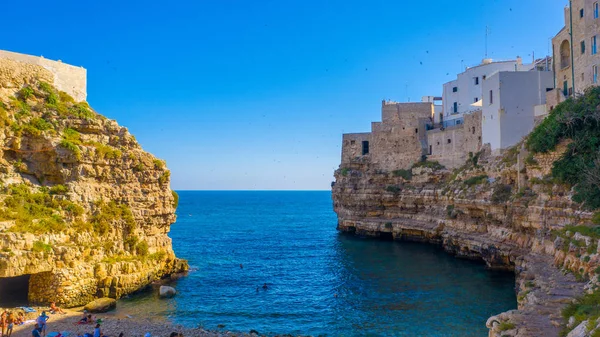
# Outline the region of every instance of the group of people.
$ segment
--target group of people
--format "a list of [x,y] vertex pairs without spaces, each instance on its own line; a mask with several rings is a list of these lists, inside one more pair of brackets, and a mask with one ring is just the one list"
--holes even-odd
[[25,320],[24,315],[21,311],[15,316],[14,312],[9,312],[5,310],[0,316],[0,336],[5,337],[11,337],[14,325],[18,325],[23,324]]

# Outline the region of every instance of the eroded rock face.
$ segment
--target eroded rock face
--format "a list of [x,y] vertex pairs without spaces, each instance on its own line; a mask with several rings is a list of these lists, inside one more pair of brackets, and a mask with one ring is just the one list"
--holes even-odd
[[[595,270],[600,261],[594,241],[579,234],[564,232],[565,225],[584,225],[590,223],[591,213],[584,211],[570,200],[570,191],[564,187],[538,183],[550,170],[553,161],[560,157],[560,153],[540,154],[538,163],[531,167],[522,163],[517,150],[503,157],[495,158],[485,155],[455,171],[429,168],[425,165],[413,168],[411,178],[405,171],[385,172],[374,163],[362,160],[351,161],[336,171],[332,192],[334,209],[338,216],[338,230],[370,237],[382,237],[439,244],[448,252],[462,258],[481,259],[490,267],[515,271],[517,279],[518,310],[492,317],[488,322],[491,336],[556,336],[564,323],[560,310],[584,291],[585,284],[581,279],[595,278]],[[556,236],[559,231],[567,240]],[[561,146],[558,151],[564,151],[565,147]],[[574,274],[581,278],[578,282]]]
[[175,220],[176,195],[169,188],[170,174],[164,162],[144,151],[127,129],[93,111],[86,103],[79,103],[48,85],[53,75],[42,67],[0,59],[0,181],[0,278],[31,274],[28,298],[33,303],[45,304],[54,301],[63,306],[83,305],[98,297],[118,298],[146,286],[155,280],[187,269],[187,263],[175,257],[168,234],[171,225]]

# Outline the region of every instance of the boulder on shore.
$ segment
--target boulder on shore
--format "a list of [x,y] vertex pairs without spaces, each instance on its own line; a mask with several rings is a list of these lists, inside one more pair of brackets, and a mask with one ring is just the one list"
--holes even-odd
[[159,290],[159,297],[162,298],[170,298],[176,295],[177,292],[176,291],[173,287],[167,286],[161,286]]
[[104,297],[106,298],[100,298],[93,301],[85,305],[84,310],[87,310],[88,312],[95,313],[102,313],[107,312],[116,308],[117,301],[114,299]]

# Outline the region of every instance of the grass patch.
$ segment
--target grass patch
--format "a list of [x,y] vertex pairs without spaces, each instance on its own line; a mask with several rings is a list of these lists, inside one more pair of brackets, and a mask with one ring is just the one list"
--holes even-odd
[[434,170],[435,171],[445,169],[445,166],[441,165],[439,162],[435,161],[429,161],[425,160],[427,161],[421,161],[416,163],[411,167],[416,168],[421,167],[430,168]]
[[124,204],[119,204],[114,201],[111,201],[107,203],[101,201],[96,203],[94,211],[90,221],[95,232],[100,235],[104,235],[108,233],[113,225],[121,225],[125,233],[132,233],[136,227],[136,223],[132,213],[128,206]]
[[395,170],[392,172],[395,177],[400,177],[404,179],[405,180],[410,181],[412,178],[412,170],[408,170],[400,169],[399,170]]
[[478,176],[477,176],[466,179],[466,180],[462,182],[469,187],[481,184],[485,182],[487,182],[488,176],[486,175],[480,175]]
[[166,170],[161,175],[158,180],[160,184],[165,184],[169,182],[170,176],[170,171]]
[[600,290],[595,290],[594,292],[586,294],[578,298],[572,303],[566,306],[562,311],[562,315],[566,322],[570,317],[574,317],[575,321],[574,327],[578,325],[582,322],[586,320],[596,320],[600,315]]
[[32,251],[34,252],[38,252],[49,253],[53,251],[52,246],[41,241],[37,241],[33,243]]
[[501,322],[498,327],[499,330],[502,331],[506,331],[514,329],[516,327],[514,323],[506,321],[505,322]]

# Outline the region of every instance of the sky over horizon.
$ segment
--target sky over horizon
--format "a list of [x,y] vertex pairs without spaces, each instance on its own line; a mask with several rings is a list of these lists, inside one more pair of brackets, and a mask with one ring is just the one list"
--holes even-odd
[[172,173],[171,188],[179,190],[271,190],[328,190],[340,160],[342,133],[370,131],[370,122],[380,120],[381,99],[420,101],[421,96],[442,94],[442,84],[453,79],[466,67],[479,64],[485,55],[485,26],[489,26],[488,58],[513,59],[520,56],[528,63],[549,53],[550,40],[563,26],[563,8],[568,1],[516,0],[481,0],[413,2],[372,0],[292,1],[121,1],[109,0],[101,2],[29,0],[24,14],[22,4],[10,1],[3,5],[3,32],[0,36],[0,49],[46,57],[86,68],[88,76],[88,101],[95,110],[129,128],[145,150],[165,160]]

